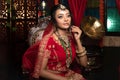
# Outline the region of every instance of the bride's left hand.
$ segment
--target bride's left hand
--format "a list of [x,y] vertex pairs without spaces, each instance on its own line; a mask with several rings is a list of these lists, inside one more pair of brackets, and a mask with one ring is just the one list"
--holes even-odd
[[74,26],[74,24],[71,28],[71,32],[73,33],[75,40],[79,40],[81,36],[82,32],[82,31],[78,26]]

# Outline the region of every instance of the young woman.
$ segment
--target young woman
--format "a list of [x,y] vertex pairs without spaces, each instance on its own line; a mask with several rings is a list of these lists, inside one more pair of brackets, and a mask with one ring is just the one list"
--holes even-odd
[[[27,50],[23,57],[23,63],[25,63],[26,57],[28,58],[29,56],[30,61],[31,61],[36,64],[32,64],[29,66],[33,65],[30,71],[32,77],[37,78],[40,80],[85,80],[83,76],[82,75],[71,70],[70,67],[71,63],[76,59],[77,59],[77,62],[82,66],[87,66],[87,60],[86,51],[84,47],[82,45],[80,40],[81,34],[82,32],[78,26],[76,26],[72,25],[72,19],[70,9],[65,6],[61,4],[59,4],[54,6],[51,12],[51,21],[50,23],[44,32],[43,38],[38,42]],[[27,61],[27,64],[23,64],[24,69],[25,68],[28,63]],[[36,55],[35,57],[33,56]],[[35,58],[32,58],[33,57]],[[33,60],[34,59],[36,60]]]

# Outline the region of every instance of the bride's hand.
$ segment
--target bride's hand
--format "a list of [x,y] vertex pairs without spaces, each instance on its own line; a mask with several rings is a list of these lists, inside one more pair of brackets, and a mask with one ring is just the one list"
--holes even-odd
[[73,80],[83,80],[84,79],[82,75],[77,73],[75,73],[73,77]]
[[75,40],[79,40],[81,36],[82,32],[82,30],[77,26],[72,26],[71,29],[72,34],[73,33]]

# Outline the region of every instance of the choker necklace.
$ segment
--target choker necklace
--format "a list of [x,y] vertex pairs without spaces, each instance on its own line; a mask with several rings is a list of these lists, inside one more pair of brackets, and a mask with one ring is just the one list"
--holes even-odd
[[72,51],[69,38],[67,37],[69,36],[61,37],[61,36],[57,30],[57,34],[55,31],[55,34],[58,38],[59,39],[62,46],[63,47],[66,54],[66,66],[68,69],[72,61]]

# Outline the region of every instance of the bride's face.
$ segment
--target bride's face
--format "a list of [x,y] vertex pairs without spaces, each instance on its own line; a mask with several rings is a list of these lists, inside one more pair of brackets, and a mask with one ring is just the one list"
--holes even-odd
[[70,10],[64,9],[66,10],[59,9],[57,11],[56,9],[55,15],[55,19],[58,27],[62,29],[68,29],[70,27],[71,23],[71,15],[69,11]]

